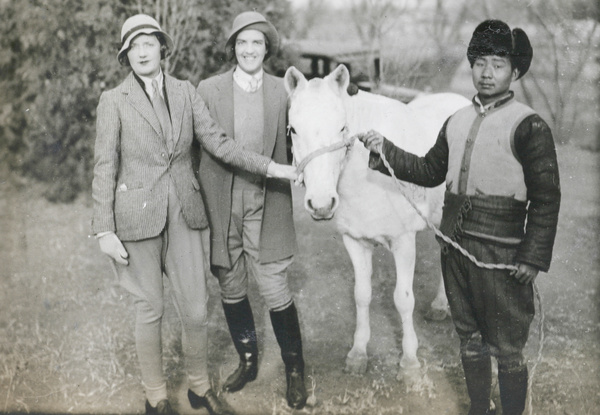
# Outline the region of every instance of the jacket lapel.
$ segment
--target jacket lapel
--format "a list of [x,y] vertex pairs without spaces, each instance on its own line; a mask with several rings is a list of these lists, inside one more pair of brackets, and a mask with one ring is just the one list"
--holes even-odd
[[179,82],[174,78],[165,74],[165,81],[172,125],[174,148],[177,144],[180,136],[185,104],[185,97],[181,87],[181,82]]
[[[280,107],[278,85],[275,78],[265,73],[263,77],[263,94],[264,116],[264,135],[265,139],[263,149],[263,154],[269,157],[272,156],[277,136],[277,130],[280,113]],[[221,92],[216,98],[215,112],[217,121],[229,137],[234,137],[234,114],[233,91],[233,68],[221,76],[217,89]]]
[[276,143],[278,121],[280,115],[278,85],[274,78],[266,73],[263,76],[263,89],[264,111],[264,141],[263,154],[266,156],[271,157]]
[[217,87],[218,91],[220,92],[216,98],[215,112],[217,121],[229,137],[234,138],[234,113],[233,90],[233,68],[220,77],[218,86]]
[[134,77],[133,73],[130,73],[126,79],[124,85],[124,91],[127,95],[127,101],[142,117],[146,119],[159,136],[162,136],[162,132],[159,120],[151,103],[140,85]]

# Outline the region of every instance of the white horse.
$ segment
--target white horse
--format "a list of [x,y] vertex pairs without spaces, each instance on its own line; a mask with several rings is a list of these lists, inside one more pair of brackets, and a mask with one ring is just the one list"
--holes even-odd
[[[406,105],[396,100],[362,91],[351,97],[346,92],[350,74],[345,66],[341,65],[324,79],[315,78],[309,81],[294,67],[289,67],[283,79],[290,97],[289,126],[291,132],[294,156],[302,171],[305,187],[305,208],[315,220],[335,218],[353,265],[355,274],[354,292],[357,312],[353,346],[346,358],[346,371],[363,374],[367,368],[367,344],[370,338],[369,307],[371,299],[372,252],[378,243],[392,251],[397,273],[394,301],[402,321],[403,333],[399,378],[421,367],[417,355],[418,342],[413,323],[414,298],[413,285],[416,251],[416,232],[425,228],[426,224],[401,193],[392,178],[367,168],[369,153],[360,142],[352,139],[355,134],[374,129],[403,149],[422,155],[433,145],[444,121],[457,110],[470,102],[457,94],[434,94],[421,97]],[[428,189],[404,183],[405,190],[425,215],[435,223],[440,223],[444,186]],[[430,306],[434,319],[446,318],[448,307],[441,276],[437,295]]]

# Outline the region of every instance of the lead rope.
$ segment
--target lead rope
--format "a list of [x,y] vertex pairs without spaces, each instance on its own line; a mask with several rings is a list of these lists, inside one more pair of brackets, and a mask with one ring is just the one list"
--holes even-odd
[[[398,187],[400,192],[417,213],[425,222],[427,226],[434,231],[435,235],[456,249],[473,263],[479,267],[487,269],[495,269],[516,270],[517,266],[506,264],[491,264],[481,262],[456,242],[444,234],[426,217],[409,196],[404,192],[405,184],[397,178],[391,166],[383,154],[380,152],[380,158]],[[537,357],[531,369],[527,387],[528,391],[526,404],[529,415],[533,415],[532,400],[532,388],[533,380],[538,364],[541,362],[545,336],[544,329],[545,314],[542,305],[542,299],[538,288],[534,281],[532,285],[536,299],[537,299],[540,318],[538,325],[538,330],[539,334],[538,339],[539,343]]]

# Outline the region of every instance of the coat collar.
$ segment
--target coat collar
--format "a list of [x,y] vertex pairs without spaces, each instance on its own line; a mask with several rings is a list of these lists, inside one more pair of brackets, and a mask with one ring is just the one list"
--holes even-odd
[[162,132],[159,120],[147,96],[139,82],[135,78],[133,72],[130,73],[122,84],[122,93],[126,95],[126,100],[135,110],[139,112],[142,117],[148,122],[159,136],[161,136]]
[[[126,95],[127,102],[146,119],[158,135],[162,137],[162,132],[158,118],[153,108],[151,103],[139,82],[134,77],[133,72],[131,72],[123,83],[121,89],[122,93]],[[164,79],[173,128],[173,137],[176,146],[180,136],[185,102],[185,97],[181,82],[167,74],[164,74]]]

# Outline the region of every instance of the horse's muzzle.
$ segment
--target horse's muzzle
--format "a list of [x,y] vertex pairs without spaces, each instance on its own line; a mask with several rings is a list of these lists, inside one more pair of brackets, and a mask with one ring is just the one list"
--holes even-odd
[[310,198],[305,200],[305,209],[307,210],[314,220],[328,220],[333,218],[335,212],[339,204],[339,200],[338,197],[331,197],[330,203],[326,204],[322,206],[316,206]]

